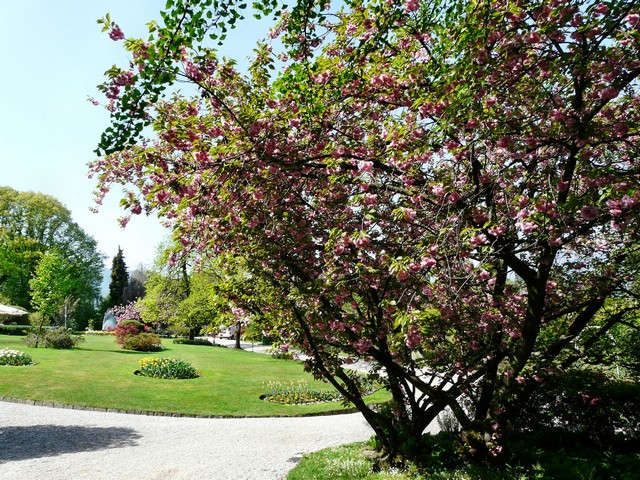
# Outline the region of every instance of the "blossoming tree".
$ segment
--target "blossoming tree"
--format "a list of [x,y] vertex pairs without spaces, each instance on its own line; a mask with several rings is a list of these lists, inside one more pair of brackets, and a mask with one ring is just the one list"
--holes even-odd
[[[423,430],[446,410],[456,419],[461,441],[470,452],[498,454],[520,408],[545,378],[580,361],[598,340],[619,322],[633,323],[638,306],[633,281],[637,273],[639,152],[640,9],[637,1],[541,0],[504,1],[354,0],[332,7],[329,2],[300,2],[289,12],[279,12],[270,43],[261,43],[246,76],[206,47],[205,33],[240,15],[235,2],[176,2],[165,16],[168,23],[146,42],[127,39],[133,70],[113,69],[104,87],[115,122],[103,138],[98,152],[107,154],[90,165],[98,180],[98,203],[113,184],[128,185],[122,201],[132,214],[153,210],[166,219],[185,251],[204,257],[230,251],[248,257],[254,276],[267,279],[280,295],[272,297],[284,313],[274,331],[310,356],[305,367],[330,382],[361,411],[375,431],[381,449],[391,456],[414,456],[421,450]],[[375,377],[392,393],[392,408],[377,410],[365,404],[358,376],[343,371],[344,357],[370,359]],[[163,86],[179,78],[197,85],[199,97],[162,97]],[[145,141],[138,136],[148,122],[156,135]],[[106,19],[105,26],[116,40],[125,35]],[[278,10],[265,1],[263,11]]]

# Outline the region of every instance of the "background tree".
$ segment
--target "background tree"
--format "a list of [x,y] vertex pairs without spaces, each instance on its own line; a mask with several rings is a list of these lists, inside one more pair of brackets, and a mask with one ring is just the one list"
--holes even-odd
[[111,278],[109,286],[109,292],[107,300],[107,308],[117,306],[124,305],[125,301],[125,291],[129,283],[129,276],[122,249],[118,246],[118,252],[112,261]]
[[19,305],[28,310],[32,309],[29,280],[35,275],[36,267],[45,253],[52,249],[68,263],[74,265],[74,271],[78,281],[74,288],[74,296],[78,301],[75,313],[76,326],[83,329],[95,312],[102,275],[103,256],[97,250],[96,241],[85,233],[72,219],[70,211],[54,198],[43,194],[31,192],[20,192],[8,187],[0,187],[0,292],[11,299],[11,303]]
[[[515,420],[528,399],[549,376],[585,362],[596,344],[617,324],[637,325],[638,298],[631,286],[638,273],[636,261],[640,216],[638,160],[640,13],[637,1],[596,2],[587,0],[496,2],[428,1],[348,2],[332,11],[326,6],[302,1],[283,14],[272,35],[281,39],[280,72],[271,78],[277,59],[268,44],[259,44],[247,77],[202,45],[210,18],[228,18],[236,3],[219,4],[206,16],[208,4],[171,3],[164,27],[147,42],[129,40],[126,44],[134,59],[132,71],[112,70],[105,89],[113,102],[115,125],[104,135],[99,149],[111,153],[92,166],[104,194],[112,181],[133,186],[123,200],[133,214],[154,210],[173,224],[174,235],[186,251],[212,257],[226,251],[250,258],[251,272],[281,294],[272,298],[283,312],[280,336],[310,355],[305,367],[330,382],[364,414],[388,458],[414,458],[428,452],[421,433],[445,410],[456,419],[460,443],[470,455],[499,455],[505,438],[518,429]],[[376,410],[366,405],[359,379],[341,368],[344,357],[371,360],[375,377],[394,397],[390,409]],[[164,81],[187,79],[200,89],[200,96],[156,102]],[[126,148],[141,131],[144,118],[151,120],[158,137]]]
[[215,284],[216,278],[209,274],[202,272],[195,272],[190,275],[190,283],[189,295],[181,301],[179,303],[176,310],[176,318],[172,323],[182,329],[186,329],[189,339],[193,340],[201,331],[206,326],[210,327],[220,322],[218,304],[215,297]]
[[[59,314],[64,308],[65,301],[71,294],[74,282],[72,268],[65,260],[62,255],[54,250],[50,250],[43,255],[41,260],[36,267],[35,275],[31,278],[30,283],[33,307],[41,315],[40,330],[45,322],[52,322],[58,319]],[[40,331],[37,338],[40,339]],[[35,346],[38,347],[38,339]]]
[[45,247],[34,240],[26,237],[9,238],[5,232],[0,232],[0,290],[10,303],[29,309],[31,304],[29,285],[29,279],[33,276],[36,266],[39,262]]
[[135,302],[144,296],[145,292],[145,284],[148,279],[148,273],[146,269],[143,265],[139,265],[130,275],[127,287],[126,287],[123,295],[125,303],[131,302]]
[[175,277],[168,272],[156,271],[152,271],[146,284],[146,292],[144,298],[139,301],[140,308],[143,321],[150,325],[154,325],[155,330],[158,332],[167,330],[175,325],[179,325],[179,306],[181,301],[188,297],[181,276]]

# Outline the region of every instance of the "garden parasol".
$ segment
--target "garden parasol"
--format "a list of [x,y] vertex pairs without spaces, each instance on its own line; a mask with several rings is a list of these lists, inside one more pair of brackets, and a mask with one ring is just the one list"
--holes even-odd
[[8,306],[6,305],[0,304],[0,316],[19,316],[26,315],[29,313],[28,312],[22,309]]

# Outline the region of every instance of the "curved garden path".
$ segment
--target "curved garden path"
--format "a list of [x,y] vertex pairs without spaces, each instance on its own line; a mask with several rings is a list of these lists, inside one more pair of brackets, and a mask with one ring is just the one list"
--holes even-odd
[[42,478],[49,480],[173,480],[218,479],[225,480],[244,479],[268,480],[283,479],[304,453],[336,445],[369,439],[373,433],[360,414],[352,414],[296,418],[253,418],[215,419],[153,416],[56,408],[0,401],[0,479],[23,480]]

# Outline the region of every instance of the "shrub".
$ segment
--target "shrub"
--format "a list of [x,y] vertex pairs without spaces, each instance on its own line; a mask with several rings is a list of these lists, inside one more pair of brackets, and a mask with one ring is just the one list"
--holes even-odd
[[516,423],[525,432],[538,432],[542,430],[554,430],[554,437],[560,441],[564,438],[581,438],[581,441],[589,440],[593,445],[602,446],[610,444],[617,439],[640,441],[640,383],[614,380],[602,373],[583,370],[572,370],[550,378],[533,394]]
[[7,349],[2,349],[4,350],[0,350],[0,365],[19,366],[30,365],[33,363],[32,358],[29,354],[20,351]]
[[210,346],[214,346],[214,344],[208,340],[206,339],[197,338],[193,340],[190,340],[186,338],[175,338],[173,341],[174,344],[184,344],[193,345]]
[[123,338],[122,348],[129,350],[142,351],[148,352],[151,351],[157,351],[162,350],[162,342],[159,335],[152,333],[140,333],[133,335],[128,335]]
[[122,347],[124,348],[125,338],[129,336],[136,335],[142,332],[144,325],[140,322],[133,320],[126,320],[117,324],[113,331],[116,338],[116,342]]
[[20,325],[8,325],[0,324],[0,334],[11,335],[15,335],[19,336],[26,335],[34,328],[30,326]]
[[175,358],[170,358],[144,357],[139,362],[139,369],[136,373],[140,375],[157,378],[166,379],[187,379],[196,378],[198,374],[195,368],[187,361]]
[[71,349],[86,341],[82,335],[75,335],[70,331],[63,328],[56,328],[51,329],[43,330],[40,334],[36,333],[32,333],[26,336],[23,341],[26,346],[31,347],[35,347],[37,343],[42,345],[46,348],[63,349]]
[[85,342],[84,336],[78,335],[74,335],[68,330],[62,328],[46,331],[44,338],[44,344],[45,348],[64,349],[70,349],[75,347],[80,344]]

